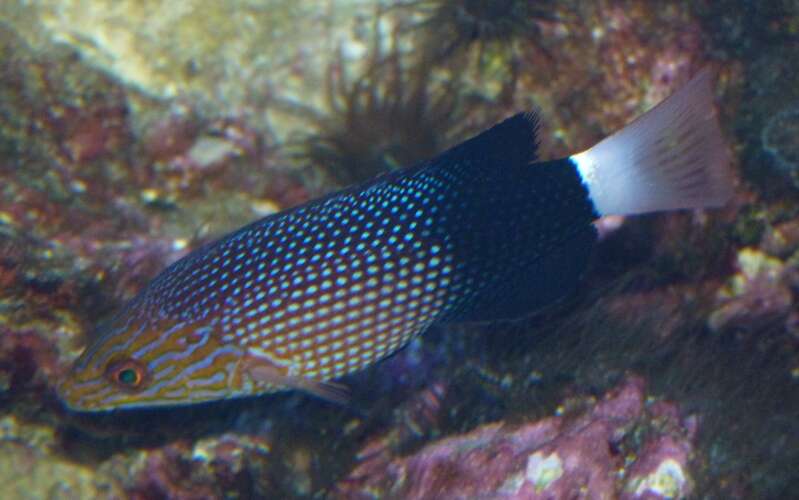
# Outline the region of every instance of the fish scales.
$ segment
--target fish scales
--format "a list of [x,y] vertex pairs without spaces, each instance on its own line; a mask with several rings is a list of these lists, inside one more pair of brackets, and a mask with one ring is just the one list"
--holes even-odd
[[364,368],[392,354],[435,323],[489,320],[522,316],[562,297],[576,286],[597,236],[592,222],[601,215],[584,170],[574,157],[536,163],[536,120],[533,114],[519,114],[433,159],[253,223],[186,256],[163,271],[106,326],[77,362],[59,392],[72,408],[89,410],[198,402],[295,388],[336,400],[344,398],[339,386],[329,381]]

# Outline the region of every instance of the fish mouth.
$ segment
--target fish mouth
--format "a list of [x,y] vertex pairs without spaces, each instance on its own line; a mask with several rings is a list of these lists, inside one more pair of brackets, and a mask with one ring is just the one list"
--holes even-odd
[[68,378],[64,378],[56,382],[54,389],[56,396],[63,405],[70,410],[81,411],[85,411],[81,404],[79,399],[75,397],[75,394],[71,386],[71,380]]

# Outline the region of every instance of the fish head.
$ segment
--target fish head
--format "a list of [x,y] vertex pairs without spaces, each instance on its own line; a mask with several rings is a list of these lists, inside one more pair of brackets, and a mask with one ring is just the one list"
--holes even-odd
[[185,405],[226,398],[236,394],[233,386],[240,382],[235,373],[243,352],[234,345],[224,342],[212,326],[201,321],[145,320],[117,322],[118,326],[108,329],[86,348],[57,387],[58,395],[71,410],[89,412],[175,405]]

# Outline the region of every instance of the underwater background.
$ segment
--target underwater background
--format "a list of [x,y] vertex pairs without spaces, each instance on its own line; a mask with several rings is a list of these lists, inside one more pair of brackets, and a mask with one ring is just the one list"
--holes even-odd
[[[799,477],[799,65],[799,2],[700,1],[338,0],[0,0],[0,498],[795,498]],[[578,294],[521,322],[436,327],[389,360],[342,380],[353,392],[350,405],[336,405],[296,392],[182,408],[89,414],[68,412],[52,389],[103,321],[169,263],[245,223],[389,170],[425,159],[518,111],[538,109],[542,159],[561,157],[585,149],[654,105],[708,64],[716,69],[718,106],[738,182],[734,199],[722,210],[672,213],[601,221],[602,238]]]

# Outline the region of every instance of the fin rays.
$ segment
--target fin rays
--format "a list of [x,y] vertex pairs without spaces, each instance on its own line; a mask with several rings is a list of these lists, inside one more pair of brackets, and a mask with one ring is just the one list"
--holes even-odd
[[712,70],[705,68],[677,92],[631,123],[584,152],[572,156],[594,203],[601,215],[622,215],[667,210],[721,206],[728,200],[732,192],[732,179],[728,169],[729,155],[721,133],[713,104]]

